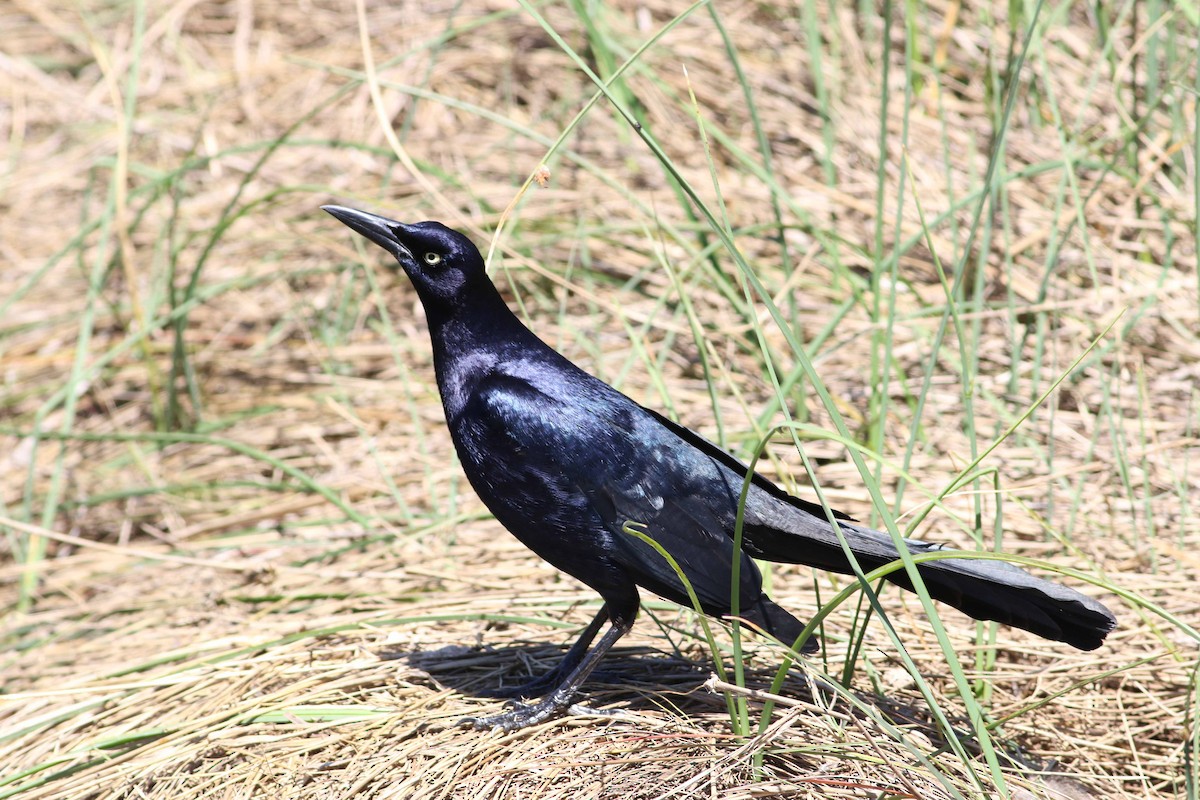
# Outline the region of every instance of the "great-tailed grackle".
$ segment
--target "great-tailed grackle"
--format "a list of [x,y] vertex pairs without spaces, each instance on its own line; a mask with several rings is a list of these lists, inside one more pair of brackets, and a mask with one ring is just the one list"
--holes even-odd
[[[734,561],[739,567],[739,617],[790,644],[800,636],[804,624],[763,594],[761,574],[752,558],[803,564],[844,573],[852,571],[822,506],[790,496],[762,476],[754,475],[745,504],[741,553],[734,551],[735,520],[747,466],[697,434],[640,405],[579,368],[541,341],[511,312],[488,277],[481,254],[468,238],[437,222],[406,224],[331,204],[323,209],[392,254],[414,284],[427,313],[438,385],[452,438],[470,483],[496,518],[537,555],[599,592],[605,604],[555,671],[526,689],[547,689],[541,700],[492,717],[470,720],[476,727],[512,730],[544,720],[568,707],[578,687],[617,640],[630,629],[639,610],[638,585],[682,605],[691,606],[686,589],[669,563],[651,546],[622,529],[636,522],[681,566],[707,615],[729,615]],[[947,558],[921,563],[918,568],[930,595],[977,619],[998,621],[1086,650],[1098,648],[1117,621],[1104,605],[1074,590],[1034,576],[1004,561]],[[838,525],[864,571],[898,559],[892,538],[834,512]],[[888,575],[891,581],[911,590],[908,574],[902,569]],[[938,546],[910,540],[911,553],[926,553]],[[612,624],[594,647],[590,646],[606,620]],[[801,647],[806,654],[819,649],[812,637]]]

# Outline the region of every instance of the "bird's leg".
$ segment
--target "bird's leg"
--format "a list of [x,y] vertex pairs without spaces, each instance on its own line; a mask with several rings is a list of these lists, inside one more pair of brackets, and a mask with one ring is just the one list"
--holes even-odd
[[519,686],[488,691],[482,696],[515,698],[530,697],[540,697],[549,690],[559,685],[579,664],[604,623],[610,618],[606,603],[581,634],[561,661],[551,670]]
[[465,717],[459,724],[470,725],[479,730],[493,730],[512,731],[542,722],[572,707],[572,700],[578,688],[617,640],[631,629],[633,621],[632,615],[628,617],[613,615],[611,626],[592,649],[586,652],[575,667],[558,686],[537,703],[521,704],[509,711],[500,714],[479,718]]

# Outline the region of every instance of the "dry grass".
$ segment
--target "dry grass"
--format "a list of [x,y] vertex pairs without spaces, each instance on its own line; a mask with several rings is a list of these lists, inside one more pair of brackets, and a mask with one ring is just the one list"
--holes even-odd
[[[334,198],[404,219],[435,217],[471,230],[481,244],[547,147],[595,89],[523,9],[508,3],[375,3],[366,10],[381,79],[420,90],[383,89],[386,112],[423,178],[398,165],[363,86],[352,82],[364,61],[350,4],[150,3],[140,37],[126,5],[13,2],[0,6],[6,159],[0,220],[0,278],[11,293],[0,305],[0,511],[27,524],[10,528],[0,569],[0,797],[41,798],[544,798],[937,796],[985,794],[941,742],[879,628],[870,628],[854,686],[865,704],[905,731],[923,762],[868,712],[827,708],[794,670],[782,694],[805,702],[778,712],[761,738],[732,737],[724,699],[703,689],[710,661],[690,614],[655,605],[593,687],[592,702],[624,710],[615,718],[572,717],[505,737],[457,729],[455,718],[495,706],[482,692],[549,665],[595,610],[595,596],[536,560],[484,513],[462,478],[441,420],[420,313],[411,289],[373,266],[383,294],[365,282],[351,236],[315,207]],[[1004,491],[1005,549],[1087,570],[1199,627],[1200,527],[1191,512],[1200,357],[1191,142],[1172,133],[1178,117],[1195,130],[1194,95],[1149,111],[1127,100],[1131,75],[1149,92],[1138,28],[1115,29],[1116,53],[1107,56],[1081,9],[1058,18],[1006,136],[1010,180],[979,285],[991,304],[962,321],[978,328],[975,428],[984,444],[999,434],[1116,319],[1096,354],[990,458]],[[525,196],[504,236],[508,286],[539,333],[581,364],[713,436],[713,413],[694,343],[654,249],[697,273],[693,232],[654,158],[601,103],[553,162],[550,184]],[[836,137],[830,185],[810,56],[799,11],[766,5],[725,6],[721,17],[737,45],[774,155],[774,180],[796,203],[784,211],[795,270],[784,275],[777,243],[750,232],[737,241],[809,340],[853,292],[869,292],[880,145],[879,20],[818,6]],[[988,704],[1013,765],[1012,789],[1047,797],[1184,796],[1187,748],[1195,748],[1196,642],[1161,618],[1107,593],[1121,620],[1107,647],[1086,655],[1002,629]],[[893,69],[883,211],[884,245],[923,233],[912,196],[931,217],[979,186],[993,129],[985,65],[1001,63],[1009,31],[953,3],[922,8],[924,60],[902,147],[904,71]],[[734,151],[755,152],[754,132],[712,19],[698,11],[651,49],[628,83],[656,138],[694,186],[711,187],[681,67],[685,66],[706,126],[731,140],[713,151],[724,202],[738,227],[771,222],[771,194]],[[944,293],[924,244],[901,258],[884,452],[895,464],[915,436],[909,471],[928,487],[944,487],[971,458],[953,333],[939,354],[922,421],[904,400],[919,395]],[[735,435],[769,402],[752,326],[708,280],[688,294],[709,329],[723,419]],[[865,436],[876,422],[867,371],[878,326],[863,309],[852,305],[815,359],[852,429]],[[199,391],[165,427],[174,340],[164,285],[186,286],[217,224],[228,221],[197,277],[206,298],[186,315],[186,358]],[[934,691],[952,711],[963,706],[917,602],[889,592],[884,603]],[[830,501],[865,519],[872,511],[842,447],[811,443]],[[654,0],[613,5],[601,19],[611,39],[635,48],[680,9]],[[922,527],[923,536],[965,543],[975,495],[960,491]],[[775,595],[800,616],[817,610],[805,571],[775,569]],[[826,629],[828,673],[842,669],[853,611],[838,609]],[[938,225],[927,242],[948,265],[966,240],[964,227]],[[769,686],[779,653],[753,642],[750,686]],[[542,10],[577,50],[588,44],[578,18],[558,6]],[[1033,169],[1071,153],[1077,193],[1059,206],[1063,169]],[[945,620],[970,665],[976,629],[951,612]],[[766,467],[788,482],[803,473],[789,444]],[[899,230],[896,199],[906,151],[912,166]],[[1080,135],[1064,146],[1052,118],[1057,108]],[[134,115],[123,115],[132,63],[139,64]],[[662,385],[629,344],[631,336],[658,362]],[[1120,138],[1142,122],[1131,164]],[[109,356],[107,366],[82,378],[71,370]],[[306,474],[353,513],[299,482]],[[782,337],[765,324],[768,347],[786,353]],[[33,442],[32,427],[71,435]],[[902,25],[890,57],[902,64]],[[1194,27],[1178,43],[1195,52]],[[925,500],[910,486],[905,509]],[[71,402],[46,402],[68,386]]]

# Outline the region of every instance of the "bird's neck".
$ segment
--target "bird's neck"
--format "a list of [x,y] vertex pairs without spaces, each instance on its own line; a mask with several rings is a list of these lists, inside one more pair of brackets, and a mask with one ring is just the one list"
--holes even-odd
[[516,354],[528,355],[550,348],[540,340],[512,313],[498,292],[489,286],[492,291],[481,293],[450,309],[440,309],[428,315],[436,377],[448,421],[454,420],[470,398],[480,380],[499,369]]

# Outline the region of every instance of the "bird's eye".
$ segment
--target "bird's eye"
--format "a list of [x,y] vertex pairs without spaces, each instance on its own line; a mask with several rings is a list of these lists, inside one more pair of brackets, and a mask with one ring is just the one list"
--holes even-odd
[[430,266],[436,266],[442,262],[442,256],[433,252],[427,252],[423,257],[426,264]]

